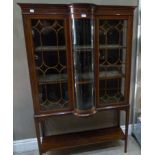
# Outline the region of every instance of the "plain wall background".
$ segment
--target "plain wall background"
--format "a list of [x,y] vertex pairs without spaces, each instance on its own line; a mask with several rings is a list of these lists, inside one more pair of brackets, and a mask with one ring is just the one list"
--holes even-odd
[[[45,1],[39,0],[14,0],[14,11],[13,18],[14,22],[13,29],[14,34],[13,38],[14,52],[13,58],[14,56],[14,80],[13,78],[14,86],[14,101],[13,99],[14,105],[13,107],[14,111],[13,117],[14,125],[14,140],[24,139],[36,137],[35,134],[35,130],[33,118],[33,108],[31,92],[29,77],[28,67],[26,53],[24,36],[22,19],[20,7],[15,3],[50,3],[48,4],[57,3],[65,3],[63,4],[70,3],[90,3],[106,5],[130,5],[137,6],[137,0],[84,0],[43,0]],[[93,117],[87,118],[77,118],[74,116],[55,117],[51,120],[49,125],[52,129],[53,134],[65,132],[81,130],[86,129],[96,128],[108,126],[115,124],[115,113],[111,112],[99,112]],[[135,49],[135,45],[136,29],[134,28],[133,41],[133,52]],[[135,27],[136,23],[136,15],[135,18],[134,27]],[[132,78],[135,76],[132,74]],[[133,85],[132,81],[130,85]],[[122,123],[123,121],[123,115],[122,117]],[[132,99],[132,92],[131,97]],[[133,55],[134,58],[134,52]],[[133,65],[134,67],[134,62]]]

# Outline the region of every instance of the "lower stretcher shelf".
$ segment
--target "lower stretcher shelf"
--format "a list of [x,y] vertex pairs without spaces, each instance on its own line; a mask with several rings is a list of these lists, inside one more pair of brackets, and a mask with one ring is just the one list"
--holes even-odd
[[74,147],[86,145],[98,143],[115,140],[124,139],[124,134],[121,128],[119,127],[110,127],[112,128],[99,129],[88,131],[73,133],[59,135],[55,135],[46,137],[43,138],[41,146],[42,152],[46,152],[50,150],[58,150],[68,148],[72,148]]

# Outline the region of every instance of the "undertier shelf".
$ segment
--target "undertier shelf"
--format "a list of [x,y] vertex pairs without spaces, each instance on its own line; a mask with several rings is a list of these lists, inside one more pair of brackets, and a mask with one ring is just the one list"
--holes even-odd
[[112,128],[99,129],[88,131],[73,133],[59,135],[55,135],[46,137],[45,136],[42,140],[41,148],[43,152],[46,152],[50,150],[57,150],[69,148],[73,148],[78,146],[82,146],[92,144],[99,143],[116,140],[123,139],[125,138],[123,131],[118,127],[110,127]]

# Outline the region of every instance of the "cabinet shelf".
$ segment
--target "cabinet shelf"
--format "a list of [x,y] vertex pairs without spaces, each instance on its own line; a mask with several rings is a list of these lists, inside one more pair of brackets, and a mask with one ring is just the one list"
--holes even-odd
[[118,67],[116,68],[121,67],[125,67],[125,63],[120,63],[122,64],[99,64],[100,69],[101,68],[110,67]]
[[[99,72],[99,78],[101,79],[104,78],[102,79],[108,78],[123,77],[124,75],[118,71],[116,70],[114,71],[103,71]],[[79,76],[79,79],[86,79],[84,80],[88,79],[91,80],[89,79],[93,79],[93,77],[92,73],[82,73],[84,74],[79,74],[78,78]]]
[[[122,48],[127,48],[125,46],[119,45],[99,45],[99,49],[109,49]],[[90,46],[78,46],[73,49],[77,51],[87,50],[91,50],[94,48]]]
[[57,83],[67,83],[67,74],[51,74],[53,75],[48,75],[42,76],[44,75],[40,76],[39,77],[39,83],[42,84],[48,83],[52,84]]
[[[43,75],[38,78],[39,79],[39,83],[41,84],[48,83],[67,83],[67,74],[54,74],[52,75],[47,75],[43,76]],[[99,73],[99,78],[100,80],[104,79],[119,78],[123,77],[124,75],[122,74],[118,71],[103,71]],[[82,73],[84,74],[79,74],[78,78],[76,79],[77,83],[77,84],[81,84],[92,83],[93,75],[90,73]]]
[[83,45],[84,46],[78,45],[80,46],[74,46],[73,50],[74,48],[74,51],[81,51],[79,52],[84,51],[92,51],[93,49],[93,47],[88,45],[89,46]]
[[126,47],[121,45],[115,44],[110,44],[112,45],[108,44],[110,45],[99,45],[99,49],[109,49],[122,48],[126,48]]
[[76,81],[76,84],[87,84],[92,83],[94,82],[90,79],[91,80],[82,80]]
[[49,151],[50,149],[55,150],[57,150],[69,148],[73,148],[78,146],[82,146],[91,144],[100,143],[107,141],[123,139],[125,138],[123,131],[118,127],[110,127],[112,128],[99,129],[87,131],[74,133],[64,134],[60,135],[56,135],[45,137],[43,138],[41,148],[42,146],[42,151],[45,152]]
[[[66,50],[66,46],[39,46],[35,48],[35,52],[39,52],[46,51],[44,52],[53,51],[58,51],[56,50],[62,51]],[[94,49],[93,47],[84,45],[83,46],[79,45],[80,46],[75,46],[74,49],[74,51],[90,51]],[[108,49],[123,48],[127,48],[125,46],[119,45],[99,45],[99,49]]]
[[36,48],[35,49],[36,52],[48,51],[46,52],[50,51],[54,51],[61,50],[59,51],[63,50],[62,51],[66,50],[66,46],[39,46]]
[[124,75],[124,73],[123,75],[120,71],[114,70],[116,71],[105,71],[99,72],[99,77],[100,81],[102,79],[114,78],[116,78],[120,77],[120,78],[125,76]]

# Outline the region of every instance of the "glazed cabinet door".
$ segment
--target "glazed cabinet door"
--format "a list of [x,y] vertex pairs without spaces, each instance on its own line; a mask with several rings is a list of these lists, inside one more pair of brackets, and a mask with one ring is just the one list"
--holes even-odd
[[98,17],[96,21],[97,23],[97,31],[96,38],[98,43],[97,46],[97,90],[97,104],[99,107],[104,106],[108,106],[113,105],[120,104],[124,103],[126,96],[126,84],[127,86],[126,76],[129,76],[126,71],[127,59],[127,48],[128,20],[123,18],[105,17]]
[[36,104],[38,104],[34,106],[37,107],[40,112],[56,112],[67,111],[72,109],[72,99],[71,76],[72,78],[70,67],[71,66],[69,58],[70,58],[70,52],[69,45],[67,41],[69,40],[68,35],[69,34],[68,29],[68,18],[65,16],[60,16],[32,17],[29,19],[30,25],[30,39],[32,43],[32,60],[34,65],[35,75],[31,79],[31,85],[35,84],[35,81],[37,81],[36,84],[37,89],[34,90],[35,94],[39,100]]

